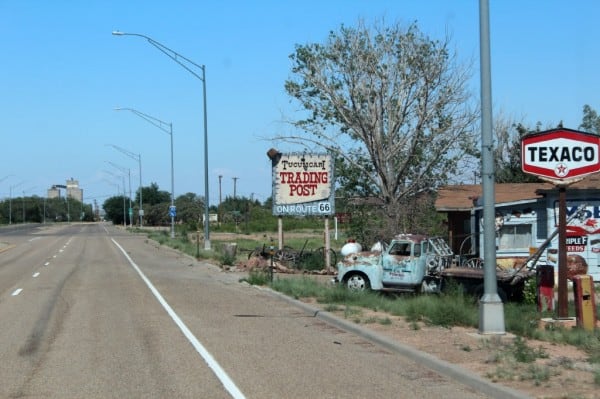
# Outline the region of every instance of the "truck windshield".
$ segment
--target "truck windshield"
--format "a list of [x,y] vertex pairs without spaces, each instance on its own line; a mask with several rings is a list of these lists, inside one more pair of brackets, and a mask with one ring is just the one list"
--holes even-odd
[[389,252],[391,255],[410,256],[411,254],[411,244],[409,243],[400,243],[396,242],[398,243],[394,243]]

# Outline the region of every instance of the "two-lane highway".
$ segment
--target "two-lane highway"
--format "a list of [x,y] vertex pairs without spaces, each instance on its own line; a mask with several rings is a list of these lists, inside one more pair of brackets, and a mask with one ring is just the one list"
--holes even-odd
[[74,224],[16,230],[0,229],[0,242],[11,244],[0,255],[0,397],[55,398],[388,398],[418,397],[481,398],[485,396],[355,335],[334,327],[263,290],[239,283],[235,277],[138,236],[106,224]]

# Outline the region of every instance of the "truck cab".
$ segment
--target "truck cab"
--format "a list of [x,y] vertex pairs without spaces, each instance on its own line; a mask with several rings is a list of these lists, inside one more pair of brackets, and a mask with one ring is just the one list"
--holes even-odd
[[[435,278],[430,277],[441,262],[440,257],[453,255],[447,245],[436,244],[436,239],[431,239],[423,235],[409,234],[401,234],[395,236],[387,246],[380,251],[366,251],[349,254],[337,264],[338,274],[336,280],[351,289],[364,289],[412,292],[418,292],[424,288],[428,290]],[[442,248],[441,255],[438,246]]]

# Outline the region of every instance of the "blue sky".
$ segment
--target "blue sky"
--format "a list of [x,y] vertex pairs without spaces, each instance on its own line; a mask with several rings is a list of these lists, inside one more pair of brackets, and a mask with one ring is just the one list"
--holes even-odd
[[[162,190],[170,191],[170,136],[129,111],[114,111],[115,107],[130,107],[174,125],[175,196],[191,191],[204,196],[204,166],[202,82],[139,37],[116,37],[110,33],[115,30],[147,35],[206,68],[210,203],[215,206],[219,200],[219,175],[222,175],[221,196],[233,196],[234,182],[237,195],[265,200],[271,193],[271,167],[265,151],[277,145],[265,139],[290,127],[281,121],[293,119],[298,106],[284,92],[284,82],[290,75],[290,57],[296,44],[324,42],[329,32],[342,24],[353,25],[360,19],[407,23],[415,22],[431,38],[442,38],[448,32],[461,61],[473,64],[472,91],[479,97],[479,1],[459,0],[232,1],[128,1],[0,0],[0,93],[2,157],[0,196],[43,195],[52,184],[64,184],[69,177],[79,180],[86,204],[96,200],[100,203],[123,188],[113,163],[131,171],[132,190],[140,184],[138,163],[109,145],[115,145],[141,156],[143,186],[156,182]],[[596,0],[546,1],[490,0],[493,109],[532,125],[539,120],[545,127],[563,121],[566,128],[578,129],[585,103],[600,111],[599,53],[600,27],[597,22],[600,5]]]

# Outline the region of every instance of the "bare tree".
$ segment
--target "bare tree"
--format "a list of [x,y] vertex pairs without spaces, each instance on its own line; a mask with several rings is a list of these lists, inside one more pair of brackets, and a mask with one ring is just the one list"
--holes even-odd
[[342,187],[348,195],[353,192],[378,198],[384,205],[384,212],[394,227],[400,227],[401,207],[426,192],[430,191],[464,173],[465,161],[476,160],[478,135],[474,128],[479,113],[473,106],[467,85],[470,74],[468,66],[457,64],[456,55],[449,49],[450,41],[447,36],[443,41],[431,40],[421,33],[415,23],[404,29],[399,23],[387,28],[381,20],[369,28],[360,20],[356,28],[341,26],[339,32],[331,32],[325,44],[296,45],[295,53],[290,56],[293,62],[292,77],[285,83],[286,92],[300,102],[304,110],[303,118],[293,123],[302,133],[281,135],[275,139],[302,145],[306,148],[319,147],[333,153],[342,167],[335,170],[341,180],[352,185]]

